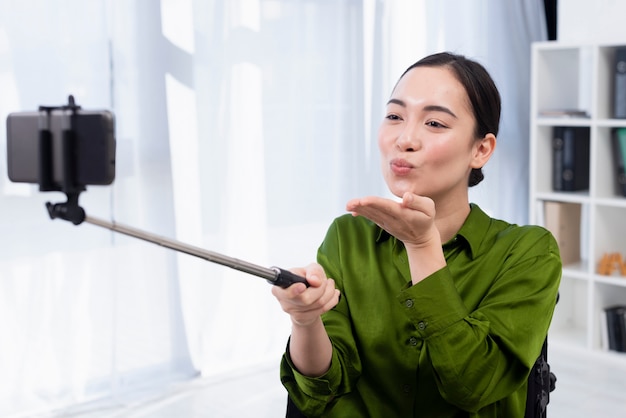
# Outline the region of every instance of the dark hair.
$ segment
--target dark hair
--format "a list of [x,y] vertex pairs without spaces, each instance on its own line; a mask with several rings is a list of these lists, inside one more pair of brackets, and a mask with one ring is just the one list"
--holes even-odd
[[[476,138],[482,138],[490,132],[497,137],[499,126],[501,107],[501,100],[499,92],[493,80],[485,68],[477,62],[460,55],[447,52],[443,52],[427,56],[408,67],[402,75],[400,79],[410,70],[417,67],[446,67],[450,69],[465,89],[469,99],[476,122],[475,134]],[[471,171],[469,178],[469,187],[474,186],[481,182],[484,178],[481,168],[476,168]]]

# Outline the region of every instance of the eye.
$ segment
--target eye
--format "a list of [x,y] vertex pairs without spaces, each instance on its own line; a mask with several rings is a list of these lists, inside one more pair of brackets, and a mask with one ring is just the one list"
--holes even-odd
[[396,121],[402,120],[401,119],[401,117],[399,115],[395,114],[387,114],[385,118],[389,120]]
[[431,120],[426,122],[426,125],[430,127],[437,128],[446,128],[448,127],[439,122],[434,120]]

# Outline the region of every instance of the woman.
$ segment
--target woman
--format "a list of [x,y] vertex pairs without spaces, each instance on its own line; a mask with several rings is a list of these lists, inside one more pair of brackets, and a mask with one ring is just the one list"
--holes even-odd
[[396,201],[377,197],[358,198],[347,203],[348,214],[334,220],[318,252],[318,263],[292,271],[305,277],[311,286],[296,284],[284,289],[275,286],[272,291],[292,321],[292,333],[281,367],[281,379],[295,405],[307,416],[344,417],[524,417],[527,376],[542,347],[554,310],[562,266],[556,242],[549,232],[537,226],[518,226],[488,217],[477,205],[469,203],[468,188],[482,181],[482,169],[495,150],[500,114],[500,96],[492,79],[481,65],[460,55],[441,53],[424,58],[406,69],[392,92],[378,136],[383,176]]

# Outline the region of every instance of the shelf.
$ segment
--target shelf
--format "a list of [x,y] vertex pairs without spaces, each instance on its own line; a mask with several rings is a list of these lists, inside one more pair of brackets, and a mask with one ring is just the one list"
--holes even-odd
[[595,121],[595,125],[599,127],[626,127],[626,119],[599,119]]
[[622,276],[611,276],[597,275],[597,274],[593,276],[593,280],[598,283],[614,286],[626,287],[626,277]]
[[562,275],[569,278],[583,280],[588,280],[589,274],[588,267],[588,263],[585,261],[579,261],[581,262],[568,264],[563,266],[563,270]]
[[[534,43],[532,49],[531,81],[530,156],[530,220],[531,224],[546,225],[546,213],[551,213],[549,224],[553,229],[557,224],[561,229],[554,234],[563,237],[580,237],[580,261],[564,265],[559,292],[560,296],[550,329],[550,341],[568,346],[589,349],[595,354],[614,360],[626,360],[626,354],[607,351],[603,345],[603,327],[602,316],[606,307],[621,304],[626,305],[626,277],[597,274],[597,268],[603,255],[614,253],[621,255],[622,261],[614,260],[612,264],[626,263],[626,197],[622,196],[617,184],[616,168],[611,143],[613,128],[626,128],[626,119],[614,117],[615,52],[617,48],[626,46],[626,38],[623,42],[596,44],[561,43],[552,41]],[[583,163],[589,166],[589,187],[584,190],[568,192],[554,190],[558,185],[554,168],[565,163],[555,159],[553,147],[557,144],[554,137],[555,127],[589,127],[589,150]],[[581,205],[581,210],[580,223],[569,221],[572,210],[558,209],[561,222],[554,222],[554,206],[547,212],[546,202],[572,203]],[[571,109],[584,111],[588,117],[540,115],[541,110],[564,110]],[[568,250],[568,257],[573,260],[571,248],[566,246],[571,238],[559,240],[559,246]],[[577,229],[567,229],[570,224]]]
[[616,208],[626,208],[626,197],[616,197],[612,198],[596,198],[594,203],[598,206],[603,206],[609,208],[611,207]]
[[595,126],[600,127],[626,127],[626,119],[596,119],[576,117],[548,117],[537,115],[534,122],[539,126],[587,126],[591,127]]
[[586,335],[586,330],[583,328],[577,328],[572,325],[569,329],[561,328],[551,328],[549,335],[550,344],[553,343],[577,347],[586,347],[587,336]]
[[588,191],[584,191],[580,192],[540,192],[536,193],[536,199],[540,201],[549,201],[566,202],[575,203],[586,204],[590,203],[590,197]]
[[559,118],[549,117],[537,116],[536,121],[537,126],[587,126],[591,126],[589,118],[569,117],[557,117]]

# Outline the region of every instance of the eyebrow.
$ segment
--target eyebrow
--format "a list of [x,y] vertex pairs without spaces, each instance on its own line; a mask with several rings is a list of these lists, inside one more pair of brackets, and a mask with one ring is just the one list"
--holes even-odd
[[[428,105],[423,108],[424,111],[431,111],[447,113],[453,117],[458,119],[458,117],[448,108],[444,106],[436,105]],[[392,98],[386,103],[388,104],[392,104],[390,103],[396,104],[403,107],[406,107],[406,103],[403,101],[399,99]]]

